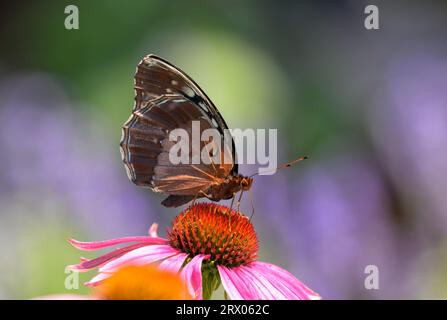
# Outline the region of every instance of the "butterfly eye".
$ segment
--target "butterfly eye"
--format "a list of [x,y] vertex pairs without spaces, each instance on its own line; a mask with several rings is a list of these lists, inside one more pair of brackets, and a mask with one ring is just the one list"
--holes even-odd
[[246,191],[250,189],[250,183],[245,177],[241,182],[241,184],[242,190]]

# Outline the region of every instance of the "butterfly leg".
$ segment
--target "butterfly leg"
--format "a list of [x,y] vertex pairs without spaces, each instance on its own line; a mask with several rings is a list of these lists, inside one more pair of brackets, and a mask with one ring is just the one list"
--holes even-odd
[[230,206],[229,209],[230,207],[229,214],[229,227],[231,231],[231,213],[233,210],[233,206],[235,198],[235,194],[233,194],[233,195]]
[[252,212],[249,219],[251,221],[253,216],[254,216],[255,211],[254,207],[253,192],[251,188],[249,192],[251,205],[252,209]]
[[240,205],[243,193],[243,189],[240,193],[240,194],[237,204],[237,208],[238,208],[237,210],[239,214],[241,214],[240,209]]
[[235,198],[235,194],[233,194],[230,206],[230,211],[234,210],[233,209],[233,206]]
[[203,196],[209,198],[209,196],[202,190],[200,190],[194,197],[191,202],[191,203],[190,207],[194,206],[196,204],[196,200],[201,197]]
[[208,198],[209,200],[213,200],[211,197],[202,190],[201,189],[197,195],[198,196],[200,194],[204,197]]
[[194,197],[192,201],[191,206],[194,206],[196,201],[198,198],[198,194],[199,196],[198,192]]

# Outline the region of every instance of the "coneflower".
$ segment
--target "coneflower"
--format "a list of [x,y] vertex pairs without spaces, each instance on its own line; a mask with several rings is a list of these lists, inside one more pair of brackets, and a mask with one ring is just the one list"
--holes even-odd
[[154,264],[160,269],[178,273],[187,286],[190,295],[195,299],[208,299],[221,282],[229,299],[320,299],[319,295],[308,288],[287,271],[277,266],[256,260],[258,248],[258,240],[253,226],[248,218],[224,206],[208,203],[198,203],[185,210],[174,219],[165,239],[157,236],[157,224],[152,225],[148,236],[130,237],[97,242],[82,242],[70,240],[71,244],[80,250],[95,250],[126,243],[127,245],[92,260],[83,259],[80,264],[70,266],[71,270],[84,271],[99,267],[99,273],[85,285],[99,285],[122,266]]

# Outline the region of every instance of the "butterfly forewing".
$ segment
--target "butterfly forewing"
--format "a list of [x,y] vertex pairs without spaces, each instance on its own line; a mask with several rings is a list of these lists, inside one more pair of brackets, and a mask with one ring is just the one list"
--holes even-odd
[[148,55],[139,62],[135,76],[135,104],[134,109],[138,109],[144,107],[151,100],[166,94],[179,94],[191,101],[198,107],[208,114],[209,119],[216,121],[216,127],[222,134],[224,129],[228,127],[217,109],[211,101],[195,82],[185,73],[178,68],[161,58],[154,55]]

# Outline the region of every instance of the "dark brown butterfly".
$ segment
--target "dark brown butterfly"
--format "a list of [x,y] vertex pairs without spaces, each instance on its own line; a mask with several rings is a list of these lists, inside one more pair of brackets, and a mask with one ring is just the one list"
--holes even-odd
[[[233,139],[231,151],[222,147],[221,160],[227,151],[231,153],[231,163],[222,160],[219,164],[172,164],[169,158],[169,152],[174,142],[169,141],[169,134],[173,129],[182,128],[191,133],[191,127],[192,121],[200,121],[200,131],[210,128],[216,128],[223,137],[224,131],[228,127],[216,107],[195,82],[181,70],[163,59],[154,55],[148,55],[138,64],[135,76],[135,103],[132,114],[123,126],[120,146],[122,157],[129,179],[137,185],[149,188],[155,192],[168,194],[167,198],[161,203],[165,206],[174,207],[185,204],[197,198],[206,197],[214,201],[233,198],[237,192],[250,189],[253,179],[239,174],[238,166],[235,162],[236,156]],[[196,151],[191,148],[190,158]],[[202,142],[201,147],[206,143]]]

